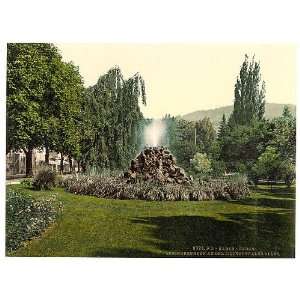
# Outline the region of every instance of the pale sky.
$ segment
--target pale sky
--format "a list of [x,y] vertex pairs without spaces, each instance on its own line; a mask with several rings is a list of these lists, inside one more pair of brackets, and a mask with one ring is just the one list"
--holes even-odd
[[85,86],[90,86],[96,83],[100,75],[104,74],[112,67],[118,65],[121,69],[123,76],[127,78],[139,72],[145,81],[147,97],[147,107],[141,107],[145,117],[159,118],[168,113],[172,115],[181,115],[198,110],[209,109],[233,104],[235,82],[246,53],[251,57],[255,54],[256,60],[260,61],[262,78],[266,83],[266,101],[274,103],[296,103],[296,47],[289,45],[260,45],[176,44],[57,44],[65,61],[73,61],[79,68],[84,80]]

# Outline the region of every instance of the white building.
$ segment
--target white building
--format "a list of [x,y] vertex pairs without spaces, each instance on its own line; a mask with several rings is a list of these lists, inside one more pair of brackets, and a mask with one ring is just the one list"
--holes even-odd
[[[11,150],[6,156],[6,177],[13,177],[24,176],[26,173],[26,157],[24,151],[20,151],[16,152]],[[32,159],[32,168],[34,175],[38,169],[45,161],[45,149],[39,150],[34,148]],[[52,169],[58,172],[60,171],[61,155],[56,152],[50,152],[49,159],[49,164]],[[64,160],[64,172],[69,173],[70,171],[69,159],[65,155]],[[77,162],[74,160],[72,160],[73,167],[73,171],[77,171]]]

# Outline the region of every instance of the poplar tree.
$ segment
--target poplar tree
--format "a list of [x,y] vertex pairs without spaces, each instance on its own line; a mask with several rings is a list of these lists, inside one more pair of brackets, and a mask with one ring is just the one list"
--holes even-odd
[[260,63],[255,61],[253,56],[252,60],[250,63],[247,55],[245,55],[245,59],[241,67],[240,72],[235,85],[234,94],[234,109],[229,121],[230,125],[249,125],[252,120],[260,120],[263,118],[265,110],[265,82],[261,80],[260,67]]

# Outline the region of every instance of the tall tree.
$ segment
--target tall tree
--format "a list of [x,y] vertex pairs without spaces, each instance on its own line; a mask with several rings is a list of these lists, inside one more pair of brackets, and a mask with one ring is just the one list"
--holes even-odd
[[263,118],[265,110],[265,83],[263,80],[261,83],[260,64],[254,60],[254,55],[250,63],[246,54],[245,59],[241,67],[240,72],[235,85],[234,94],[234,109],[229,121],[230,125],[246,125],[250,123],[253,119],[260,120]]
[[[83,88],[82,81],[78,70],[70,63],[64,63],[58,50],[53,44],[44,44],[27,43],[23,44],[8,44],[7,62],[7,151],[23,149],[26,155],[26,176],[32,175],[32,153],[34,148],[46,147],[46,163],[49,159],[49,149],[56,150],[61,147],[65,147],[66,142],[70,144],[68,137],[74,138],[76,131],[74,131],[74,122],[69,121],[76,118],[77,102],[80,101],[80,94]],[[68,131],[65,129],[64,124],[68,124]]]
[[170,145],[170,149],[175,156],[178,164],[185,168],[190,168],[190,161],[193,157],[197,151],[197,147],[195,143],[195,123],[180,119],[176,121],[175,134],[176,139],[172,139],[172,143]]
[[57,109],[53,114],[56,120],[53,127],[49,127],[53,130],[49,136],[48,142],[51,138],[52,144],[49,145],[51,149],[61,153],[61,158],[60,171],[63,172],[64,170],[63,164],[64,156],[68,156],[70,161],[72,157],[77,157],[80,150],[80,131],[79,129],[82,124],[80,122],[80,117],[84,92],[83,82],[78,67],[75,67],[72,62],[66,63],[61,61],[58,66],[59,72],[58,83],[56,90],[57,95],[54,96],[58,99]]
[[53,61],[60,58],[57,48],[51,44],[38,44],[21,43],[17,44],[8,44],[7,49],[7,153],[11,150],[24,150],[26,157],[26,176],[32,175],[32,154],[34,148],[40,147],[44,145],[43,136],[48,123],[43,120],[45,102],[49,99],[45,96],[47,93],[47,88],[51,72],[51,66]]
[[257,161],[253,167],[253,169],[256,174],[259,178],[265,178],[273,181],[277,179],[280,175],[280,164],[281,162],[279,158],[279,153],[277,153],[275,148],[271,146],[268,146],[262,154],[258,157]]
[[145,85],[143,79],[138,73],[127,80],[123,78],[120,68],[114,67],[105,74],[100,77],[97,84],[87,89],[86,98],[85,113],[90,116],[91,129],[89,138],[85,140],[85,148],[88,150],[84,158],[85,163],[88,168],[102,169],[106,168],[113,169],[126,167],[130,160],[136,153],[139,147],[140,141],[139,125],[143,117],[139,106],[140,102],[146,106],[146,100]]
[[296,156],[296,118],[292,115],[287,106],[285,106],[281,117],[275,118],[272,122],[273,127],[272,132],[272,136],[270,140],[270,145],[274,146],[280,154],[281,158],[285,160],[291,160],[291,162],[295,164]]
[[251,166],[259,156],[264,150],[268,144],[270,139],[271,133],[271,124],[265,120],[260,121],[253,121],[249,126],[243,125],[237,126],[228,131],[228,132],[222,139],[220,153],[220,158],[226,162],[229,169],[235,170],[237,165],[242,164],[247,166],[245,167]]
[[218,134],[218,140],[220,141],[226,136],[227,132],[227,128],[228,128],[225,114],[223,114],[222,119],[219,125]]
[[197,121],[195,125],[196,135],[196,144],[201,152],[203,152],[209,154],[211,151],[216,138],[216,133],[214,128],[210,120],[210,118],[206,117],[201,120]]

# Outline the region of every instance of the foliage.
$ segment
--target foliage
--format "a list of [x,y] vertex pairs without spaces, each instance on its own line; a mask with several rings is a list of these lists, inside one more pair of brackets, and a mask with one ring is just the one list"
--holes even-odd
[[218,145],[217,151],[217,155],[214,155],[216,160],[221,158],[224,159],[226,156],[226,154],[224,154],[225,146],[227,145],[228,141],[228,139],[227,141],[230,131],[230,129],[227,123],[226,118],[224,113],[221,121],[219,125],[217,139],[217,141],[218,142],[214,143]]
[[56,175],[55,182],[55,186],[58,187],[64,187],[64,182],[65,178],[61,175]]
[[227,123],[225,114],[223,114],[222,119],[219,125],[218,134],[218,140],[222,140],[222,138],[224,138],[227,134],[228,129],[228,125]]
[[227,187],[226,191],[229,195],[229,199],[241,199],[249,195],[250,191],[249,190],[248,184],[248,180],[247,176],[238,174],[233,176],[223,181],[226,182]]
[[191,162],[192,169],[194,170],[196,174],[200,176],[204,176],[209,175],[212,171],[212,167],[211,160],[208,158],[206,153],[199,153],[197,152],[191,160],[190,162]]
[[102,198],[123,199],[135,199],[154,200],[158,201],[163,200],[175,201],[184,200],[199,201],[203,200],[226,199],[238,199],[249,194],[249,190],[246,182],[231,180],[221,180],[210,182],[195,183],[190,185],[179,185],[142,182],[134,184],[129,184],[121,178],[95,177],[81,176],[79,177],[70,177],[65,183],[66,190],[76,194],[91,195]]
[[83,85],[79,70],[71,63],[67,63],[63,62],[58,50],[53,44],[39,43],[14,43],[8,44],[7,61],[7,152],[11,150],[24,150],[26,157],[26,175],[32,175],[32,149],[42,147],[73,155],[77,150],[78,130],[76,124],[80,107],[80,100],[82,99]]
[[278,180],[284,180],[284,181],[288,187],[292,185],[295,179],[296,174],[295,173],[295,165],[292,159],[284,159],[281,154],[276,148],[272,146],[268,146],[263,154],[262,153],[253,167],[253,174],[257,179],[259,178],[273,180],[273,181]]
[[56,83],[55,92],[59,94],[59,96],[55,96],[60,100],[57,105],[57,109],[54,113],[54,126],[50,128],[51,132],[49,132],[47,141],[50,148],[64,155],[67,155],[71,157],[78,157],[80,150],[80,129],[81,127],[80,118],[84,93],[83,82],[77,67],[70,63],[59,62],[58,66],[59,78]]
[[219,148],[216,142],[216,133],[211,122],[209,118],[205,118],[196,122],[187,121],[177,117],[171,117],[170,115],[166,115],[163,119],[166,125],[167,130],[166,131],[167,133],[163,144],[169,148],[176,158],[178,164],[186,169],[190,168],[190,161],[194,156],[198,152],[204,152],[213,157],[218,157]]
[[48,74],[50,74],[48,61],[59,56],[57,49],[51,44],[21,44],[8,44],[7,51],[7,139],[7,151],[13,149],[17,150],[40,146],[42,143],[41,139],[43,130],[42,115],[41,110],[43,105],[44,97],[46,90],[46,81],[49,80]]
[[280,165],[281,178],[284,180],[285,184],[289,187],[295,182],[296,176],[295,167],[294,163],[290,160],[283,160]]
[[23,149],[26,155],[26,175],[32,175],[32,149],[43,145],[43,140],[44,132],[47,124],[43,118],[44,113],[44,104],[47,99],[46,96],[48,83],[51,77],[51,73],[50,67],[53,62],[60,58],[57,48],[51,44],[33,43],[20,43],[16,44],[8,44],[7,49],[7,147],[6,151]]
[[280,158],[279,153],[277,153],[275,148],[271,146],[268,146],[265,151],[265,152],[261,154],[253,168],[258,177],[262,178],[266,178],[271,180],[275,180],[279,177],[280,173]]
[[224,161],[220,160],[213,160],[215,159],[211,160],[212,171],[211,174],[214,177],[219,177],[224,176],[226,169],[226,165]]
[[209,118],[207,117],[206,117],[201,120],[200,120],[195,123],[196,137],[196,142],[197,146],[200,151],[201,152],[210,153],[213,147],[213,144],[216,138],[216,133],[214,128]]
[[23,178],[20,182],[21,185],[25,187],[32,187],[32,179],[26,178],[24,180]]
[[230,118],[229,122],[231,126],[236,125],[245,125],[249,124],[253,120],[262,120],[265,110],[265,81],[261,85],[260,64],[254,60],[254,56],[251,62],[248,61],[248,57],[249,56],[245,55],[245,59],[241,67],[240,72],[235,85],[234,94],[235,95],[233,112]]
[[271,125],[268,121],[263,119],[265,108],[265,82],[261,83],[260,66],[253,58],[250,63],[247,54],[240,70],[239,76],[235,85],[235,90],[234,109],[227,123],[224,115],[219,127],[218,140],[220,148],[220,159],[226,162],[227,168],[231,171],[250,174],[251,167],[264,150],[269,143],[271,132]]
[[236,171],[240,174],[247,174],[247,167],[245,163],[239,162],[238,162],[236,166]]
[[6,248],[7,252],[11,252],[21,246],[24,242],[37,236],[52,223],[54,222],[62,208],[62,204],[58,202],[54,196],[48,196],[47,198],[39,200],[33,200],[31,196],[20,193],[10,189],[8,189],[6,197]]
[[194,155],[197,151],[197,147],[195,143],[195,125],[191,122],[186,121],[181,119],[175,120],[175,127],[173,132],[173,136],[170,137],[170,149],[176,158],[177,164],[187,169],[190,165],[190,159],[192,159]]
[[[253,120],[247,125],[236,125],[234,128],[227,125],[227,129],[223,131],[223,135],[218,135],[218,140],[220,147],[220,159],[225,161],[228,168],[232,171],[237,171],[241,173],[246,173],[254,183],[257,183],[258,179],[263,177],[267,179],[270,175],[270,169],[266,170],[264,175],[262,162],[258,163],[257,160],[266,150],[269,145],[276,153],[277,157],[275,161],[278,166],[273,169],[274,176],[272,180],[289,178],[293,178],[292,172],[285,171],[279,161],[289,162],[285,165],[295,164],[296,134],[296,120],[286,106],[282,115],[270,121],[266,120],[257,121]],[[285,177],[283,173],[290,173],[290,176]],[[268,159],[264,155],[263,159]]]
[[32,183],[32,187],[37,190],[46,189],[46,190],[51,189],[55,186],[56,182],[56,172],[51,169],[50,167],[46,166],[42,166],[38,171],[34,177]]
[[140,123],[143,119],[139,106],[139,101],[146,106],[146,100],[145,85],[143,79],[138,73],[128,79],[124,79],[122,74],[120,68],[116,67],[111,69],[105,74],[100,77],[97,84],[87,89],[83,115],[86,115],[83,119],[81,146],[83,150],[80,159],[86,168],[97,168],[100,170],[108,168],[112,169],[121,168],[125,168],[137,152],[140,144],[140,134],[139,127]]
[[272,136],[270,140],[270,145],[274,146],[278,151],[283,159],[291,159],[295,164],[296,154],[296,119],[290,112],[287,106],[285,106],[282,116],[276,118],[271,122],[272,128]]
[[269,121],[262,120],[264,121],[253,121],[248,125],[243,125],[237,126],[229,130],[228,135],[223,137],[221,142],[220,149],[220,158],[226,162],[228,167],[235,172],[240,162],[247,166],[253,164],[265,149],[269,142],[270,137],[271,133]]

